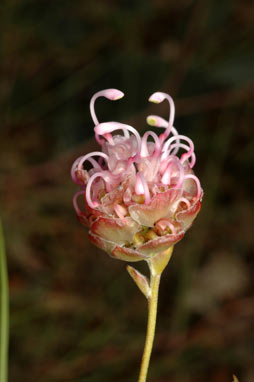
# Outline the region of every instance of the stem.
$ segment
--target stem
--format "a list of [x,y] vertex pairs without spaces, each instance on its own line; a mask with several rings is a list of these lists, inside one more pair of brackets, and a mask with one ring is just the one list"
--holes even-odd
[[0,382],[8,382],[8,350],[9,328],[9,298],[8,285],[7,266],[6,262],[4,241],[1,220],[0,221],[0,284],[1,288],[0,293]]
[[149,267],[151,276],[150,277],[150,293],[148,296],[145,294],[148,299],[148,318],[146,340],[142,359],[139,377],[138,382],[146,382],[148,370],[154,339],[156,323],[157,314],[158,296],[159,286],[161,274],[167,265],[172,255],[173,249],[173,245],[166,250],[151,256],[150,260],[148,262]]
[[150,282],[151,293],[148,299],[148,318],[147,329],[146,340],[143,354],[138,382],[146,382],[146,380],[152,349],[154,339],[157,313],[158,295],[160,279],[161,273],[154,273],[150,266],[151,274],[151,284]]

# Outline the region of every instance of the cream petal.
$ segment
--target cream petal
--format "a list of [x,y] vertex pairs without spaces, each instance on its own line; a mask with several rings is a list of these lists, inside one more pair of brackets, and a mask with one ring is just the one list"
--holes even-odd
[[182,239],[184,235],[184,234],[183,230],[177,234],[170,234],[151,240],[139,247],[138,246],[138,251],[142,253],[143,254],[153,254],[164,251]]
[[140,253],[139,251],[134,250],[130,248],[116,246],[115,248],[110,255],[111,256],[120,260],[122,260],[130,262],[135,262],[148,259],[149,257],[148,255]]
[[127,243],[132,243],[134,235],[142,228],[138,223],[134,221],[129,217],[122,219],[118,218],[102,217],[98,217],[95,221],[91,226],[90,229],[92,233],[108,241],[113,242],[121,246]]
[[89,240],[95,245],[101,249],[109,254],[111,254],[112,251],[115,247],[115,243],[105,240],[98,236],[93,234],[89,231],[88,236]]
[[197,202],[188,209],[178,212],[175,217],[177,221],[178,222],[182,225],[182,229],[186,232],[192,224],[194,220],[199,212],[201,207],[201,203],[199,199]]
[[145,254],[143,254],[138,251],[131,249],[132,248],[121,247],[112,242],[111,242],[89,232],[88,236],[89,236],[90,241],[95,245],[104,251],[110,256],[117,259],[130,262],[135,262],[147,259],[149,257]]
[[178,189],[170,189],[166,191],[155,195],[154,195],[150,203],[146,205],[147,204],[137,204],[129,206],[129,212],[131,216],[135,221],[144,226],[153,227],[154,223],[159,220],[167,216],[173,215],[175,206],[175,202],[180,198],[182,190]]
[[130,181],[129,177],[127,177],[127,179],[118,187],[107,193],[103,196],[101,200],[101,204],[100,209],[101,207],[102,211],[108,215],[110,215],[114,214],[114,205],[117,203],[121,204],[123,199],[124,192],[125,192],[129,185]]

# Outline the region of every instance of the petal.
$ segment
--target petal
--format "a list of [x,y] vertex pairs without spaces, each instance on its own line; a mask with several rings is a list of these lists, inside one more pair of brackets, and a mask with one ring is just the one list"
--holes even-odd
[[175,234],[169,234],[162,237],[159,237],[156,239],[151,240],[139,247],[138,246],[138,251],[142,253],[143,254],[153,254],[164,251],[182,239],[184,235],[183,231],[179,232],[181,233]]
[[90,207],[87,202],[85,199],[85,201],[86,215],[89,216],[99,217],[100,216],[105,216],[105,213],[100,210],[99,207],[101,206],[99,206],[95,208]]
[[90,241],[95,245],[106,252],[112,257],[121,260],[130,262],[134,262],[144,260],[148,258],[148,256],[137,251],[129,248],[117,246],[115,243],[108,241],[90,232],[89,232],[88,236],[89,236]]
[[180,196],[182,191],[179,189],[170,189],[162,193],[158,193],[154,195],[150,203],[146,205],[144,204],[137,204],[129,206],[129,212],[132,218],[140,224],[144,226],[153,227],[154,223],[164,217],[173,215],[175,206],[175,203]]
[[113,215],[114,213],[114,205],[122,203],[123,195],[123,193],[122,189],[117,188],[115,189],[114,189],[105,195],[101,200],[101,209],[108,215]]
[[148,255],[140,253],[139,251],[129,248],[116,246],[114,250],[112,251],[111,256],[113,257],[124,261],[133,262],[144,260],[148,259],[149,257]]
[[190,207],[189,209],[178,212],[175,217],[178,222],[182,225],[182,229],[183,229],[185,233],[186,231],[192,224],[194,220],[199,212],[201,207],[201,203],[199,199],[195,204]]
[[115,243],[105,240],[98,236],[93,234],[89,231],[88,236],[89,240],[95,245],[101,249],[106,252],[110,255],[115,246]]
[[123,200],[123,196],[130,183],[130,179],[128,177],[120,186],[105,194],[106,195],[101,198],[101,205],[100,207],[102,211],[108,215],[110,215],[114,214],[114,205],[117,204],[121,204]]
[[91,225],[90,229],[92,233],[108,241],[113,242],[121,246],[127,243],[132,243],[134,235],[141,229],[140,225],[129,217],[122,219],[118,218],[102,217],[98,217],[95,222]]

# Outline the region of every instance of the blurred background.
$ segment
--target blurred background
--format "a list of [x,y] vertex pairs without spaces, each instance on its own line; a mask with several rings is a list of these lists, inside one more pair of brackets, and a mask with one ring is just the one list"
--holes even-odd
[[[96,91],[113,87],[121,89],[127,96],[117,103],[98,99],[96,110],[101,121],[113,120],[133,124],[141,133],[146,130],[145,115],[152,113],[168,117],[168,104],[152,105],[146,101],[154,91],[160,90],[173,95],[176,105],[175,127],[194,141],[197,160],[195,168],[205,192],[202,210],[192,228],[175,248],[174,257],[162,276],[157,332],[149,376],[149,382],[230,382],[234,372],[241,382],[252,382],[254,378],[253,349],[254,318],[253,289],[253,218],[251,208],[252,186],[250,182],[253,157],[250,122],[253,118],[253,48],[252,41],[254,6],[250,0],[105,0],[35,0],[2,0],[1,5],[1,37],[2,41],[0,81],[1,116],[0,139],[0,212],[4,227],[8,259],[11,302],[10,355],[10,382],[79,382],[136,381],[145,337],[147,306],[144,298],[126,272],[126,263],[112,259],[88,242],[86,230],[77,221],[72,205],[72,197],[77,188],[71,181],[69,173],[73,159],[96,148],[89,110],[89,100]],[[137,269],[147,272],[146,265],[138,262]]]

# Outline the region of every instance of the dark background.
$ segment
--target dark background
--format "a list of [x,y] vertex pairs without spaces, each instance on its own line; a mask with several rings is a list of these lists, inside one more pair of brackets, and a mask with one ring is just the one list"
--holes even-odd
[[[152,113],[168,117],[168,105],[149,105],[146,100],[156,90],[170,93],[176,101],[176,128],[194,140],[197,157],[196,170],[205,192],[202,209],[192,228],[175,248],[173,258],[162,277],[157,331],[148,382],[230,382],[234,372],[241,382],[254,381],[253,334],[253,223],[251,205],[253,190],[250,183],[253,152],[250,123],[253,119],[253,47],[251,39],[254,11],[253,2],[246,0],[156,0],[103,1],[91,0],[6,0],[1,2],[1,34],[2,44],[0,66],[1,127],[0,134],[0,206],[4,227],[8,259],[11,300],[10,355],[10,382],[79,382],[136,381],[144,342],[146,323],[146,301],[125,271],[126,263],[113,260],[88,242],[86,230],[77,222],[72,206],[72,197],[77,188],[70,179],[69,172],[73,159],[96,148],[89,110],[89,100],[96,91],[114,86],[125,92],[126,97],[118,103],[100,99],[97,104],[99,119],[131,123],[142,133],[146,130],[145,115]],[[136,267],[146,272],[145,264],[138,263]]]

